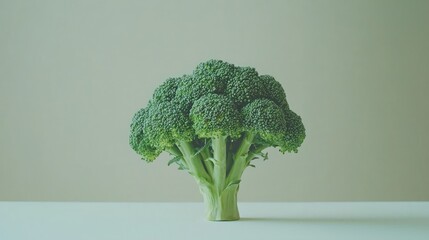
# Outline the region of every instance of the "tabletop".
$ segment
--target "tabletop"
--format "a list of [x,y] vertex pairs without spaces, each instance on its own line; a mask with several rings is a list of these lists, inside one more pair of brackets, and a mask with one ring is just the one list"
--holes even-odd
[[204,208],[202,203],[147,203],[123,202],[119,203],[105,202],[6,202],[2,201],[0,205],[0,240],[43,239],[43,240],[58,239],[65,240],[70,239],[77,240],[84,239],[99,240],[121,239],[125,240],[142,239],[156,240],[161,239],[200,239],[204,240],[217,239],[244,239],[248,240],[255,239],[361,239],[405,239],[410,240],[429,239],[429,202],[279,202],[239,203],[241,220],[237,221],[212,222],[204,219]]

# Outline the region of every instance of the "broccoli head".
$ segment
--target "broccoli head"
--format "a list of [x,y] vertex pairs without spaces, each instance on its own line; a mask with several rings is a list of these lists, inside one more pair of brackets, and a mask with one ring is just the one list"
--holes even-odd
[[270,75],[259,75],[254,68],[237,66],[220,60],[211,60],[199,64],[191,74],[168,79],[157,88],[147,106],[136,113],[132,119],[129,142],[132,149],[148,162],[153,161],[164,151],[169,153],[174,157],[168,164],[177,163],[180,169],[186,170],[195,178],[203,195],[209,220],[239,220],[237,205],[237,193],[242,174],[246,167],[252,166],[251,161],[260,157],[266,159],[267,155],[263,151],[269,147],[276,147],[282,152],[297,152],[305,137],[305,129],[300,117],[289,108],[283,86]]

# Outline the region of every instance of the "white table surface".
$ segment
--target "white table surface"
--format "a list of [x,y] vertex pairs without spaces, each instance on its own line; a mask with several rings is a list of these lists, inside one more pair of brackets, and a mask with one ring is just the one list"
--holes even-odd
[[209,240],[244,239],[248,240],[295,239],[373,239],[382,240],[403,239],[412,240],[429,240],[429,202],[376,202],[290,203],[238,203],[242,220],[230,222],[212,222],[204,220],[204,212],[202,203],[124,203],[76,202],[0,202],[0,240],[31,239],[48,240],[52,239],[61,240],[71,239],[76,240],[84,239],[97,240],[121,239],[125,240],[142,239],[154,240],[161,239],[194,239]]

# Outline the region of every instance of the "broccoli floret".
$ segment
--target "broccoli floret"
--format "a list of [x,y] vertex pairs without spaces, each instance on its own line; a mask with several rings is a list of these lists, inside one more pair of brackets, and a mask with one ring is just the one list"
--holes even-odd
[[197,137],[202,138],[211,138],[223,136],[239,136],[242,129],[241,125],[242,121],[240,117],[240,113],[235,108],[233,103],[227,96],[215,94],[207,94],[194,102],[190,112],[190,117],[192,120]]
[[143,129],[145,118],[145,109],[143,108],[134,114],[130,127],[131,129],[129,139],[129,143],[133,150],[137,152],[141,152],[139,150],[139,146],[140,142],[144,139],[143,133]]
[[169,78],[157,88],[154,92],[152,99],[156,102],[167,102],[171,101],[175,98],[176,94],[176,91],[178,87],[179,81],[180,83],[181,78]]
[[281,108],[277,104],[270,100],[266,99],[257,99],[246,105],[242,110],[242,114],[244,118],[244,124],[246,131],[250,132],[256,135],[268,145],[276,147],[282,144],[285,135],[287,131],[287,128],[285,116]]
[[224,92],[227,85],[228,80],[235,76],[235,69],[234,65],[218,60],[210,60],[199,64],[193,72],[193,76],[196,82],[207,87],[206,93],[212,92],[220,94]]
[[147,112],[145,109],[141,109],[134,115],[131,126],[131,131],[129,141],[131,147],[135,151],[144,159],[149,162],[152,161],[158,157],[162,151],[162,149],[158,149],[151,146],[149,137],[145,135],[144,128],[146,124],[147,120]]
[[235,75],[228,81],[227,85],[226,94],[230,98],[235,102],[238,107],[241,107],[246,104],[251,102],[252,100],[260,98],[265,96],[267,89],[264,85],[262,79],[258,77],[258,73],[254,68],[246,67],[237,67],[235,71]]
[[272,76],[266,75],[261,75],[260,78],[265,89],[265,94],[263,97],[273,101],[278,105],[284,110],[288,110],[289,108],[288,104],[286,100],[286,95],[284,90],[280,83],[273,78]]
[[286,123],[287,129],[284,141],[280,148],[280,151],[284,153],[285,152],[298,152],[298,148],[300,147],[304,140],[306,135],[305,134],[305,129],[300,116],[299,116],[294,112],[290,110],[286,110],[285,113]]
[[168,79],[156,89],[146,108],[139,110],[132,119],[129,143],[133,150],[150,163],[164,151],[170,153],[173,157],[169,164],[174,163],[191,174],[197,182],[204,198],[208,220],[238,220],[237,193],[243,172],[248,166],[252,166],[251,161],[257,157],[268,158],[263,150],[269,147],[276,147],[282,152],[297,152],[305,137],[305,129],[300,117],[289,108],[283,86],[270,75],[259,75],[254,68],[237,66],[220,60],[211,60],[199,64],[191,74]]
[[189,117],[184,115],[173,101],[169,102],[150,103],[146,111],[147,115],[143,130],[147,138],[153,146],[162,149],[167,149],[173,147],[177,141],[192,141],[194,135],[194,131]]

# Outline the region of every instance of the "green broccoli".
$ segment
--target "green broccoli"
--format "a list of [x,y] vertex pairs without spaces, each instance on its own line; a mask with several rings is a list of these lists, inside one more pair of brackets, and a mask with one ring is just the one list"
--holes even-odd
[[266,160],[267,154],[262,152],[269,147],[276,147],[282,152],[297,152],[305,137],[305,130],[300,117],[289,109],[285,93],[280,83],[269,75],[259,75],[254,68],[237,66],[218,60],[209,60],[198,65],[192,74],[168,79],[156,89],[146,108],[139,110],[132,119],[129,142],[132,148],[145,160],[150,162],[157,158],[164,151],[169,153],[174,157],[168,164],[176,163],[180,169],[188,171],[196,180],[204,199],[208,220],[238,220],[237,195],[242,174],[246,167],[254,166],[251,161],[260,157]]

